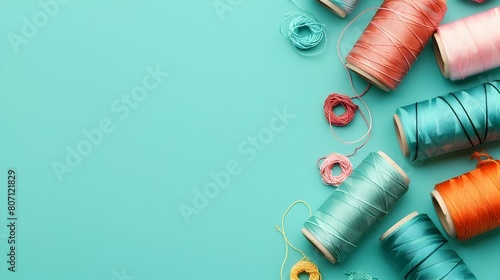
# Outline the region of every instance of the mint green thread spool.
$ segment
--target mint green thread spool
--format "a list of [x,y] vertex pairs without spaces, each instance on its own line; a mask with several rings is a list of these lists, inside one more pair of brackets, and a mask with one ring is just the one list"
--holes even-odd
[[461,258],[451,247],[448,242],[426,214],[419,214],[416,212],[412,212],[394,225],[380,237],[381,246],[384,251],[389,257],[394,266],[400,271],[400,275],[406,280],[432,279],[451,280],[457,279],[468,280],[476,280],[476,278]]
[[342,262],[359,244],[375,223],[387,215],[390,210],[408,190],[410,180],[404,172],[392,159],[382,152],[371,153],[357,166],[353,172],[330,196],[304,224],[302,231],[303,235],[332,263]]

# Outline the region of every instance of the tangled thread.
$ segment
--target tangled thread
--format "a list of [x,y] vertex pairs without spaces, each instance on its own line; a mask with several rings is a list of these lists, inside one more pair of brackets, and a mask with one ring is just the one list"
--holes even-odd
[[[293,0],[292,1],[295,5],[305,13],[292,12],[288,13],[282,21],[280,25],[280,31],[281,35],[288,38],[299,54],[306,56],[313,56],[321,53],[325,49],[327,42],[326,38],[327,38],[324,24],[318,22],[314,16],[309,12],[303,9]],[[317,47],[323,40],[325,38],[325,42],[319,51],[310,53],[306,51]],[[283,31],[283,23],[293,17],[289,24],[288,31],[285,35]]]
[[[364,139],[366,140],[353,151],[348,157],[353,155],[366,144],[370,137],[372,126],[372,119],[371,112],[367,104],[363,101],[362,96],[368,92],[371,85],[369,84],[363,92],[359,94],[355,90],[352,82],[352,78],[349,72],[348,73],[352,88],[356,96],[352,97],[335,93],[330,94],[326,99],[324,103],[324,114],[326,119],[329,124],[332,133],[337,140],[344,144],[351,144],[358,143]],[[352,102],[356,97],[361,102],[362,102],[368,112],[369,120],[364,114],[362,110],[359,111],[364,121],[368,128],[365,134],[356,140],[352,141],[346,141],[337,136],[333,129],[333,125],[338,126],[344,126],[350,123],[354,117],[356,110],[360,108]],[[335,114],[334,107],[340,104],[346,111],[340,116]]]
[[[318,167],[319,162],[323,160],[323,161],[319,167],[323,183],[327,185],[339,186],[352,172],[353,168],[352,164],[348,158],[353,155],[367,143],[369,139],[371,131],[371,113],[368,107],[361,98],[369,89],[371,85],[368,85],[366,89],[360,94],[356,94],[356,96],[352,98],[348,96],[336,93],[329,94],[324,103],[324,115],[327,121],[330,125],[331,132],[339,141],[345,144],[353,144],[365,139],[365,141],[357,147],[355,148],[354,152],[346,156],[337,153],[333,153],[328,156],[320,158],[317,163]],[[352,100],[354,98],[358,98],[366,107],[370,116],[370,122],[360,109],[360,113],[364,120],[368,128],[367,132],[360,138],[354,141],[345,141],[337,136],[332,126],[345,126],[353,120],[356,112],[359,108]],[[342,171],[339,175],[334,176],[332,173],[332,169],[336,164],[339,164]],[[340,105],[346,110],[343,114],[339,115],[335,114],[334,107]]]
[[[323,160],[319,168],[323,183],[327,185],[339,186],[353,171],[353,166],[349,159],[345,156],[341,154],[335,153],[328,155],[330,156],[319,158],[318,163]],[[335,165],[335,163],[339,165],[342,171],[339,175],[334,176],[332,173],[332,169]]]
[[[337,126],[345,126],[351,122],[354,117],[356,111],[359,107],[353,103],[351,98],[345,95],[335,93],[331,93],[326,99],[324,103],[324,111],[326,120],[331,124]],[[333,108],[338,105],[341,105],[345,109],[345,113],[339,116],[333,110]]]
[[321,280],[321,275],[317,266],[313,263],[306,259],[303,259],[294,265],[291,270],[290,279],[293,280],[300,280],[299,276],[301,273],[305,273],[309,274],[309,280]]

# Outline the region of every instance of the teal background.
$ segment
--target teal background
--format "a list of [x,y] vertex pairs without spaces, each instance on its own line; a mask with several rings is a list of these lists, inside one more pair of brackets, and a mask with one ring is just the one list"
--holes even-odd
[[[333,152],[348,154],[355,148],[336,141],[323,117],[322,102],[331,91],[352,94],[346,74],[336,54],[336,43],[341,30],[364,9],[380,5],[381,1],[362,1],[353,14],[343,20],[314,1],[299,1],[327,27],[328,45],[323,53],[314,57],[303,57],[297,54],[288,40],[279,34],[279,24],[289,11],[299,11],[290,1],[220,0],[231,8],[221,14],[214,7],[214,1],[151,1],[73,0],[59,6],[59,11],[15,52],[9,38],[13,32],[20,35],[24,19],[43,11],[38,1],[0,0],[0,279],[124,279],[277,279],[284,254],[284,240],[275,229],[285,209],[296,199],[305,199],[315,210],[334,189],[323,184],[315,165],[318,158]],[[409,192],[385,219],[377,225],[355,252],[342,264],[332,265],[320,256],[299,232],[308,215],[305,207],[299,206],[290,212],[285,225],[291,242],[303,250],[319,267],[325,279],[347,279],[344,270],[361,270],[384,279],[399,279],[398,275],[381,251],[378,238],[387,228],[412,211],[426,213],[438,224],[429,195],[435,184],[473,169],[476,163],[468,159],[473,150],[464,150],[412,165],[400,152],[392,125],[392,115],[398,107],[500,77],[500,69],[452,83],[441,76],[429,44],[397,90],[389,93],[373,88],[364,98],[373,112],[373,134],[367,145],[351,159],[355,167],[369,152],[383,150],[406,171],[411,180]],[[497,279],[499,272],[500,230],[495,230],[467,242],[449,241],[479,279]],[[17,273],[7,271],[6,184],[8,168],[16,168],[18,175],[17,212]],[[105,118],[115,127],[60,181],[53,169],[54,162],[65,163],[67,145],[73,148],[86,139],[82,131],[96,129]],[[170,75],[126,116],[112,111],[112,104],[138,86],[148,74],[146,68],[158,66]],[[225,170],[228,163],[238,165],[229,183],[186,223],[179,209],[182,204],[191,205],[196,192],[213,181],[209,173]],[[480,5],[465,1],[448,1],[447,22],[493,7],[499,3],[493,0]],[[249,137],[267,133],[270,123],[283,108],[295,117],[272,134],[259,150],[250,147]],[[371,18],[372,13],[356,21],[343,39],[341,51],[345,55]],[[358,138],[367,129],[358,114],[348,127],[335,129],[346,140]],[[493,157],[500,158],[500,149],[495,142],[483,146]],[[301,256],[291,251],[284,275]],[[364,80],[354,77],[357,88],[365,87]]]

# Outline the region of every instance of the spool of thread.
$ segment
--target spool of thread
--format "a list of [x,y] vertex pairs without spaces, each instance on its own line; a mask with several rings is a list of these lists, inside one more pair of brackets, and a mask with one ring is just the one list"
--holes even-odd
[[358,4],[359,0],[318,0],[318,2],[322,4],[328,9],[337,15],[343,18],[347,15],[352,13]]
[[378,87],[386,91],[393,90],[399,85],[417,57],[422,51],[443,18],[446,10],[446,0],[385,0],[352,49],[346,57],[347,67]]
[[384,217],[402,196],[407,192],[409,185],[409,179],[401,168],[382,152],[369,154],[353,172],[331,195],[305,223],[301,233],[332,263],[342,262],[358,245],[375,223]]
[[443,76],[452,80],[461,80],[473,75],[493,69],[500,66],[500,6],[487,11],[474,15],[446,24],[439,26],[434,36],[434,48],[437,61]]
[[453,279],[470,280],[477,279],[469,269],[462,259],[451,247],[447,241],[426,214],[420,214],[413,212],[401,220],[383,234],[380,239],[382,248],[389,257],[391,261],[400,272],[400,275],[406,280],[433,279]]
[[494,81],[471,88],[454,92],[435,98],[413,104],[397,109],[393,118],[398,141],[403,154],[413,161],[427,158],[467,148],[495,140],[500,139],[500,81]]
[[[471,157],[478,158],[479,162],[476,169],[447,181],[437,184],[431,194],[433,205],[440,221],[443,227],[450,237],[462,240],[466,240],[496,228],[500,226],[500,161],[494,160],[486,154],[475,153]],[[486,159],[481,159],[481,157],[486,157]]]

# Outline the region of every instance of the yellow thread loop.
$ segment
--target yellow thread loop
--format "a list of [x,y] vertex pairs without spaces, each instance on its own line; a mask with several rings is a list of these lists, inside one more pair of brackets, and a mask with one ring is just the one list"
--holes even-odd
[[290,280],[299,280],[299,274],[304,273],[309,274],[309,280],[321,280],[322,277],[317,266],[309,260],[309,259],[303,252],[292,245],[286,235],[285,228],[284,224],[285,218],[290,210],[297,204],[301,203],[307,206],[309,213],[309,218],[312,214],[311,209],[307,202],[301,200],[297,200],[290,205],[284,213],[282,218],[281,225],[281,230],[279,226],[276,226],[276,228],[282,235],[284,239],[285,243],[285,256],[281,266],[280,273],[280,279],[283,280],[283,270],[288,257],[289,247],[290,247],[302,255],[303,257],[300,261],[293,266],[290,273]]
[[321,280],[321,275],[317,266],[313,263],[308,260],[303,259],[295,264],[292,268],[291,271],[290,280],[299,280],[299,274],[304,273],[310,274],[309,275],[309,280]]

